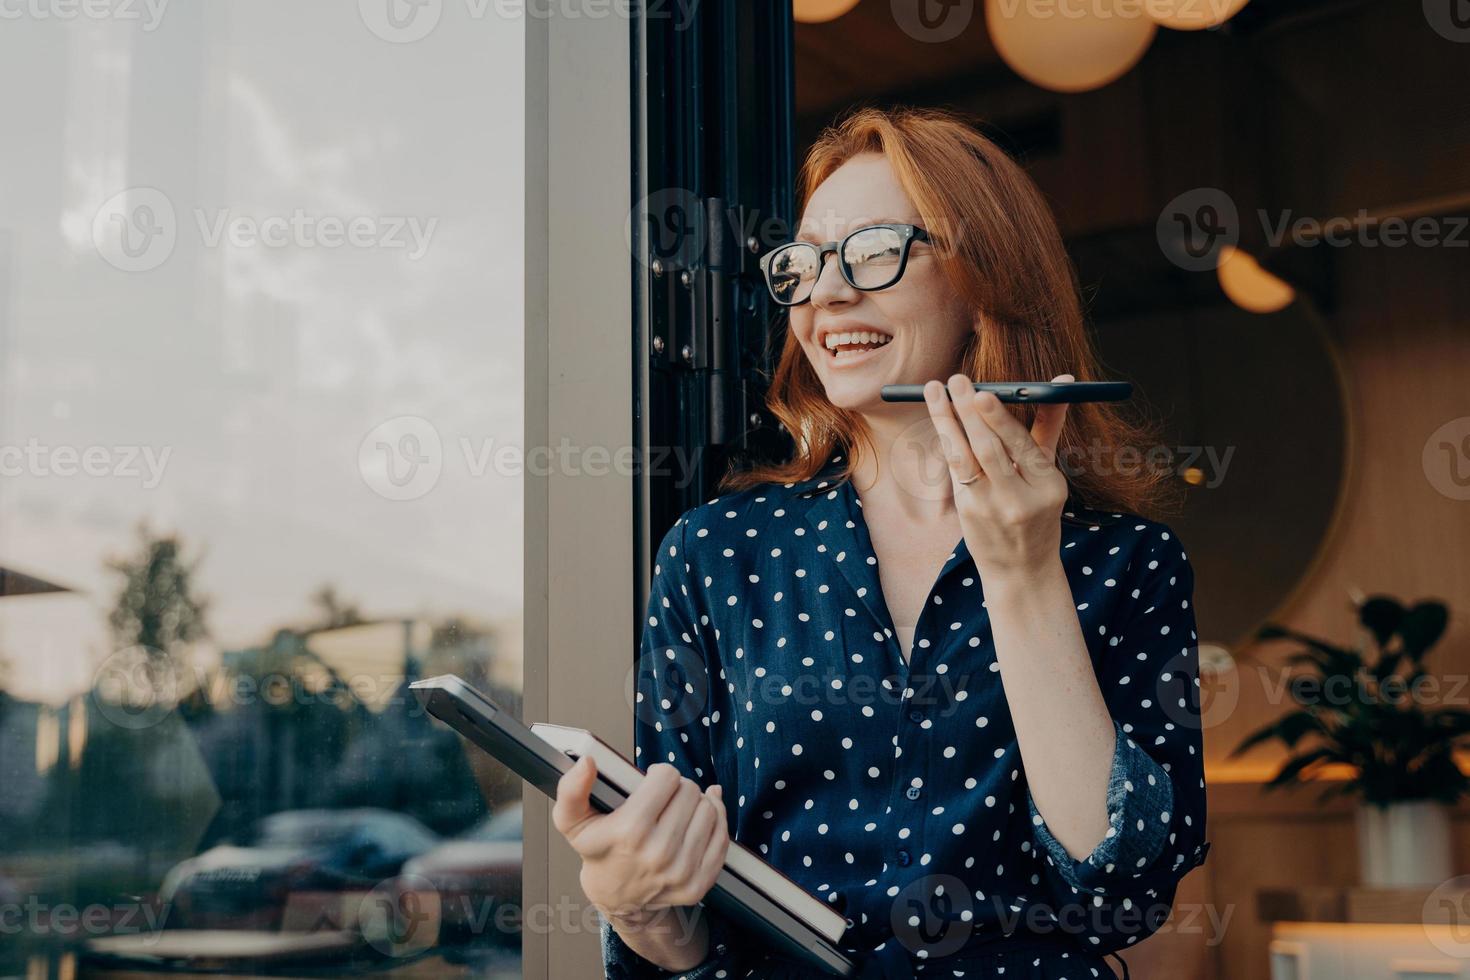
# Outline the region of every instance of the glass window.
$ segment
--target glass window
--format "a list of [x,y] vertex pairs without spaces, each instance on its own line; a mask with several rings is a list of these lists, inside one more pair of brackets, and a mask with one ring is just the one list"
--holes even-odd
[[521,783],[419,710],[404,688],[415,677],[456,672],[519,715],[522,669],[523,220],[523,22],[484,4],[192,0],[84,3],[38,2],[7,6],[0,50],[0,382],[0,927],[0,975],[40,978],[182,969],[241,974],[429,970],[433,976],[520,977]]

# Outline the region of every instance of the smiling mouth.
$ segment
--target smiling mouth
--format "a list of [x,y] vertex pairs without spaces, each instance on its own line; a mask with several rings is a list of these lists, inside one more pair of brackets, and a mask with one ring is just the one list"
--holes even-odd
[[865,359],[867,355],[880,349],[891,343],[893,337],[874,331],[855,331],[840,333],[830,333],[825,339],[825,347],[835,364],[851,360]]

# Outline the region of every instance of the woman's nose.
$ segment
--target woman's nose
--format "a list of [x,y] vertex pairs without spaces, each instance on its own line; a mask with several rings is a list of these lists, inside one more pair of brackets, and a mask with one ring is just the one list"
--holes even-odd
[[821,259],[811,298],[812,305],[824,308],[839,302],[849,302],[857,298],[857,292],[843,276],[836,260],[836,253],[832,252]]

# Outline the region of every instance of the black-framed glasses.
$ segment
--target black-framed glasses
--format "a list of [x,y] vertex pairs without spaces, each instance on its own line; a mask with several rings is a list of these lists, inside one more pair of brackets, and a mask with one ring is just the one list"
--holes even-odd
[[820,244],[797,241],[779,246],[761,257],[760,268],[773,299],[782,306],[796,306],[810,299],[828,253],[836,252],[841,275],[855,289],[870,291],[890,287],[903,276],[913,241],[931,242],[929,234],[921,227],[910,224],[891,223],[870,225],[854,230],[840,240]]

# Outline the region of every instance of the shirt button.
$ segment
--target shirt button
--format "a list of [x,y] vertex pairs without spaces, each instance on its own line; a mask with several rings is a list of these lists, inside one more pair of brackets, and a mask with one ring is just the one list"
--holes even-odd
[[918,709],[910,709],[908,716],[910,720],[916,723],[922,722],[924,716],[922,711]]
[[906,791],[906,795],[909,800],[915,800],[919,798],[921,791],[919,787],[910,785]]
[[897,853],[898,862],[902,866],[906,867],[912,862],[911,854],[905,849],[900,849]]

